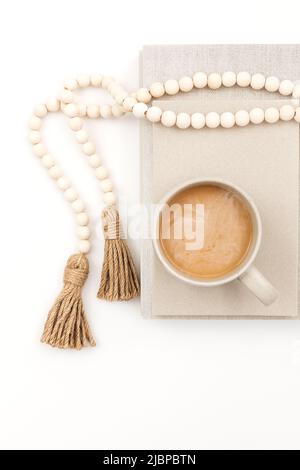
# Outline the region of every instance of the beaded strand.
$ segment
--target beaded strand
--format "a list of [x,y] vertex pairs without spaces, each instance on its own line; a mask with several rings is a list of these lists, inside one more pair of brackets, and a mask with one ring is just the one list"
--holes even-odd
[[135,117],[148,119],[152,123],[160,122],[167,127],[175,126],[180,129],[186,129],[190,127],[197,129],[201,129],[205,127],[213,129],[219,127],[230,128],[234,126],[243,127],[249,124],[260,124],[265,122],[272,124],[280,120],[287,121],[294,119],[300,124],[300,107],[294,107],[288,103],[278,108],[270,107],[265,110],[258,107],[249,111],[240,110],[235,113],[228,112],[218,113],[212,111],[206,114],[199,112],[191,114],[181,112],[177,114],[170,110],[163,111],[157,106],[148,105],[153,98],[158,99],[165,95],[173,96],[180,92],[186,93],[194,89],[208,88],[215,91],[222,86],[228,88],[236,85],[243,88],[250,87],[254,90],[265,90],[271,93],[277,92],[284,97],[300,98],[300,84],[295,84],[289,80],[280,80],[274,76],[266,77],[259,73],[252,75],[247,72],[240,72],[236,74],[232,72],[206,74],[202,72],[196,72],[193,77],[183,77],[177,81],[173,79],[168,80],[164,83],[156,82],[147,89],[142,87],[136,94],[136,99],[126,98],[122,104],[127,111],[132,111]]
[[90,248],[90,244],[89,240],[90,236],[89,219],[84,203],[71,183],[71,182],[63,173],[62,169],[55,161],[52,155],[48,153],[46,146],[42,142],[41,131],[43,120],[49,112],[58,112],[60,109],[60,101],[56,98],[52,97],[44,104],[37,105],[34,110],[34,114],[31,118],[29,124],[30,129],[29,139],[33,146],[33,153],[40,158],[43,165],[48,172],[49,176],[56,182],[57,186],[64,194],[65,198],[70,204],[72,209],[75,214],[76,220],[78,226],[77,233],[79,240],[79,244],[78,248],[81,253],[87,253]]

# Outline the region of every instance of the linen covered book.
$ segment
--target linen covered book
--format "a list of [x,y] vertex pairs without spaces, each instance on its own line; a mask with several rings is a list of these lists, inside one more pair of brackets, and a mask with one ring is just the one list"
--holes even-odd
[[[170,129],[142,121],[141,126],[141,200],[147,206],[157,203],[163,195],[178,184],[197,176],[208,176],[222,178],[241,187],[253,198],[261,214],[263,229],[262,245],[255,264],[279,291],[279,299],[268,308],[263,305],[237,281],[218,287],[198,287],[185,284],[168,273],[154,253],[151,239],[143,240],[141,259],[142,307],[143,315],[147,317],[222,318],[298,318],[298,238],[299,126],[295,123],[264,124],[259,126],[250,125],[244,128],[188,130]],[[148,86],[153,82],[176,78],[202,70],[207,72],[232,70],[236,71],[247,70],[295,80],[300,79],[300,46],[255,46],[146,46],[141,55],[140,68],[141,86]],[[259,105],[263,108],[283,104],[283,100],[266,92],[234,87],[233,89],[207,90],[196,90],[186,95],[181,94],[159,100],[160,107],[177,111],[195,112],[248,110]]]

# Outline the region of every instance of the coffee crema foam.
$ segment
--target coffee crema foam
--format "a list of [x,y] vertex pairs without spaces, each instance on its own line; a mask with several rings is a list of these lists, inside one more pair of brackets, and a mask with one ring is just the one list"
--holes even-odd
[[[219,278],[233,271],[243,262],[249,251],[253,236],[252,218],[247,205],[236,192],[213,184],[199,184],[180,191],[167,202],[170,209],[174,205],[180,206],[181,211],[170,211],[169,226],[169,234],[166,236],[162,221],[163,214],[160,218],[160,228],[159,233],[161,246],[166,257],[175,268],[183,273],[195,278]],[[178,226],[185,226],[184,217],[191,217],[192,231],[186,236],[184,230],[178,239]],[[202,226],[196,223],[196,208],[203,204]],[[201,235],[196,230],[202,230],[202,243],[194,246],[191,250],[191,242],[201,239]],[[191,209],[186,213],[186,207]]]

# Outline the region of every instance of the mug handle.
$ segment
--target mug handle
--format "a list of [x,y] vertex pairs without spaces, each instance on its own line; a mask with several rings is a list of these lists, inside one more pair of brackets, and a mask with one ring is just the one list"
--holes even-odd
[[260,272],[255,266],[250,266],[243,274],[238,277],[239,280],[266,306],[270,305],[277,299],[278,295],[278,291],[274,287]]

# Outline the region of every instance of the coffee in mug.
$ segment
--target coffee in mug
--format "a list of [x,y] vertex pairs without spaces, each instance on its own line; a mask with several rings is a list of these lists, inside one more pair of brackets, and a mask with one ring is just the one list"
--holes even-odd
[[159,239],[164,255],[177,270],[186,275],[198,279],[216,279],[224,276],[238,268],[246,258],[251,246],[253,235],[252,217],[247,202],[241,198],[239,194],[229,187],[223,187],[210,183],[191,186],[183,189],[171,197],[160,216]]
[[262,241],[262,226],[259,211],[251,197],[242,189],[234,184],[215,178],[199,177],[180,184],[167,193],[158,203],[153,220],[153,243],[157,256],[168,272],[181,281],[199,287],[218,287],[237,280],[241,281],[260,301],[266,305],[272,304],[278,296],[278,291],[273,286],[254,265]]

